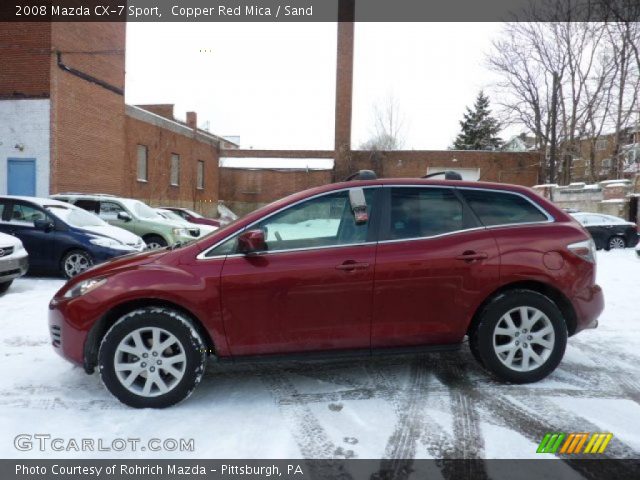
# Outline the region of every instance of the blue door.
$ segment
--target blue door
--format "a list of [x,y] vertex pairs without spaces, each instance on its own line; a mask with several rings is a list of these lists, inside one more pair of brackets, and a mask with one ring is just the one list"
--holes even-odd
[[36,190],[36,159],[22,159],[8,158],[7,185],[7,191],[9,195],[35,196]]

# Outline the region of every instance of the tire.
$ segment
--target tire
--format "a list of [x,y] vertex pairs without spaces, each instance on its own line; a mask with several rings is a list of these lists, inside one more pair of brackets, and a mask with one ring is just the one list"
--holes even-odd
[[469,348],[475,360],[482,366],[484,366],[483,363],[482,359],[479,352],[477,343],[472,340],[472,339],[475,334],[475,330],[468,333],[468,342]]
[[92,266],[94,262],[92,256],[84,250],[77,249],[69,251],[65,254],[61,261],[61,272],[65,278],[69,279],[78,274],[83,272]]
[[607,244],[607,250],[615,249],[626,248],[626,242],[624,238],[620,236],[613,236],[608,239]]
[[164,238],[158,235],[149,235],[144,237],[144,240],[147,246],[147,248],[151,249],[162,248],[167,246],[168,244]]
[[[181,312],[161,307],[145,307],[131,312],[120,318],[106,333],[99,348],[98,363],[101,379],[108,390],[123,403],[134,408],[166,408],[187,398],[194,390],[202,378],[206,365],[206,351],[204,343],[188,317]],[[157,337],[159,344],[166,344],[162,351],[154,350],[154,341]],[[116,369],[116,361],[121,365],[132,366]]]
[[[481,365],[500,379],[509,382],[518,384],[536,382],[546,377],[558,366],[564,355],[568,336],[566,323],[560,311],[553,301],[538,292],[522,289],[509,291],[496,297],[483,309],[478,326],[471,336],[472,352],[475,348],[481,360]],[[529,321],[535,320],[531,325],[523,324],[523,310]]]
[[13,282],[13,280],[11,280],[6,282],[0,283],[0,294],[4,294],[9,288]]

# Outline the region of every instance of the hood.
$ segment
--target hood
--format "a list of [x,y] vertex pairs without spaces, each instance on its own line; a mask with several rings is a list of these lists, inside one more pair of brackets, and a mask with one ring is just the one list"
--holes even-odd
[[138,253],[133,253],[116,257],[94,266],[69,280],[65,286],[90,278],[97,277],[114,273],[118,271],[152,263],[157,261],[169,253],[170,249],[164,248],[162,249],[150,250]]
[[110,225],[102,225],[100,226],[89,226],[81,227],[80,229],[115,239],[125,244],[131,245],[139,242],[140,238],[136,235],[128,231],[121,228]]

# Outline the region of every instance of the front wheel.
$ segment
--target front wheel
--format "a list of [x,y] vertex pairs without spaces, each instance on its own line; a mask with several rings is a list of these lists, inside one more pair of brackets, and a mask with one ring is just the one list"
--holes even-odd
[[166,241],[161,237],[157,235],[150,235],[143,238],[146,244],[148,249],[156,249],[165,247],[168,245]]
[[206,351],[204,344],[189,318],[180,312],[160,307],[148,307],[132,311],[121,318],[109,329],[102,341],[99,351],[99,370],[103,383],[114,396],[127,405],[137,408],[165,408],[186,399],[193,391],[201,379],[205,369]]
[[528,383],[538,381],[550,374],[559,364],[564,354],[568,335],[565,321],[558,307],[547,297],[537,292],[529,290],[513,290],[498,296],[487,305],[481,314],[480,321],[470,340],[480,356],[482,365],[502,380],[514,383]]
[[93,265],[93,259],[90,254],[82,250],[73,250],[64,255],[61,263],[62,267],[61,269],[64,276],[68,279],[73,277],[85,271]]

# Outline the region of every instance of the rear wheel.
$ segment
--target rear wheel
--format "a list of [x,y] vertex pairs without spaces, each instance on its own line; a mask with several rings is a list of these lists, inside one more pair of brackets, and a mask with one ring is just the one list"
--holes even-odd
[[157,307],[148,307],[133,311],[119,319],[108,331],[102,341],[99,352],[99,368],[102,381],[110,392],[123,403],[136,408],[162,408],[170,406],[183,400],[191,394],[199,382],[205,370],[206,352],[204,343],[187,316],[178,311]]
[[568,334],[566,324],[559,309],[549,298],[537,292],[529,290],[512,290],[497,297],[484,308],[477,328],[473,333],[470,340],[477,352],[484,367],[501,379],[513,383],[528,383],[537,381],[549,375],[559,364],[564,354]]
[[153,249],[162,248],[167,246],[167,242],[161,236],[155,235],[150,235],[143,238],[146,244],[149,249]]
[[11,280],[6,282],[0,283],[0,294],[5,293],[11,285],[13,282],[13,280]]
[[625,239],[619,236],[614,236],[608,239],[608,249],[615,249],[626,248],[626,243]]
[[61,268],[63,275],[67,278],[71,278],[85,271],[93,265],[93,259],[90,254],[83,250],[72,250],[63,257],[61,264]]

